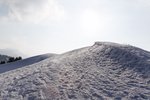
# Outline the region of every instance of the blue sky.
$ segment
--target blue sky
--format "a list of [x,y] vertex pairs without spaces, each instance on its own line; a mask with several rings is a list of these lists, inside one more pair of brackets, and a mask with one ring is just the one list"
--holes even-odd
[[28,56],[36,55],[46,53],[62,53],[74,49],[86,46],[92,45],[96,41],[105,41],[121,43],[134,45],[150,51],[150,44],[149,46],[150,41],[149,36],[150,38],[150,29],[149,31],[150,23],[150,0],[0,0],[0,43],[1,49],[14,49],[23,53]]

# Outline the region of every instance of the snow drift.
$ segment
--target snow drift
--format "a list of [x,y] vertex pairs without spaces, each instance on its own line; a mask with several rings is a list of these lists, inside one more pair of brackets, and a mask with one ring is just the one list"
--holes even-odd
[[0,74],[0,98],[6,100],[108,100],[112,99],[117,100],[150,100],[150,52],[146,51],[139,48],[128,45],[123,45],[114,43],[102,42],[97,42],[92,46],[91,46],[75,50],[59,55],[55,55],[51,57],[36,63],[3,73]]

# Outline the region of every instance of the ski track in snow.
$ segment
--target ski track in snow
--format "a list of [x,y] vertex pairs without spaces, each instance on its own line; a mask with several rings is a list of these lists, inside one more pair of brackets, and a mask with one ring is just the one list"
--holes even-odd
[[97,42],[92,46],[91,46],[71,51],[63,54],[50,56],[51,57],[37,63],[13,70],[0,74],[0,99],[5,100],[150,100],[150,63],[149,61],[150,57],[150,53],[141,49],[131,46],[112,43],[101,42]]

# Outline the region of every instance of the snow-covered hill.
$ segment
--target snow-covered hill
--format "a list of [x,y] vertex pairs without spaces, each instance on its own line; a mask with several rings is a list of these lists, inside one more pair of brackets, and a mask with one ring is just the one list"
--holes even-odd
[[44,55],[40,55],[29,58],[26,58],[26,59],[14,62],[4,64],[0,65],[0,73],[2,73],[13,70],[19,68],[26,66],[31,65],[38,62],[43,60],[52,56],[54,56],[54,54],[42,54]]
[[116,44],[116,43],[97,42],[92,46],[91,46],[71,51],[63,54],[51,56],[51,57],[31,65],[20,68],[0,74],[0,98],[3,100],[150,100],[150,53],[146,51],[139,48],[127,45]]

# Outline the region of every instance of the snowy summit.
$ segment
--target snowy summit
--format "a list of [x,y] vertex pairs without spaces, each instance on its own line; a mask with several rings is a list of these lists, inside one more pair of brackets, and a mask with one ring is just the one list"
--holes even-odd
[[[75,50],[64,53],[59,55],[53,54],[45,57],[41,60],[36,60],[36,57],[32,58],[27,58],[34,61],[29,62],[25,65],[24,63],[28,62],[23,60],[18,62],[13,63],[9,66],[5,65],[5,67],[12,70],[6,70],[0,73],[0,100],[61,100],[112,100],[110,99],[117,100],[150,100],[150,52],[141,49],[133,46],[107,42],[96,42],[94,45]],[[4,67],[1,67],[0,70],[3,70]],[[36,56],[39,58],[41,56]],[[21,64],[24,64],[22,67]],[[13,67],[13,69],[10,68]]]

